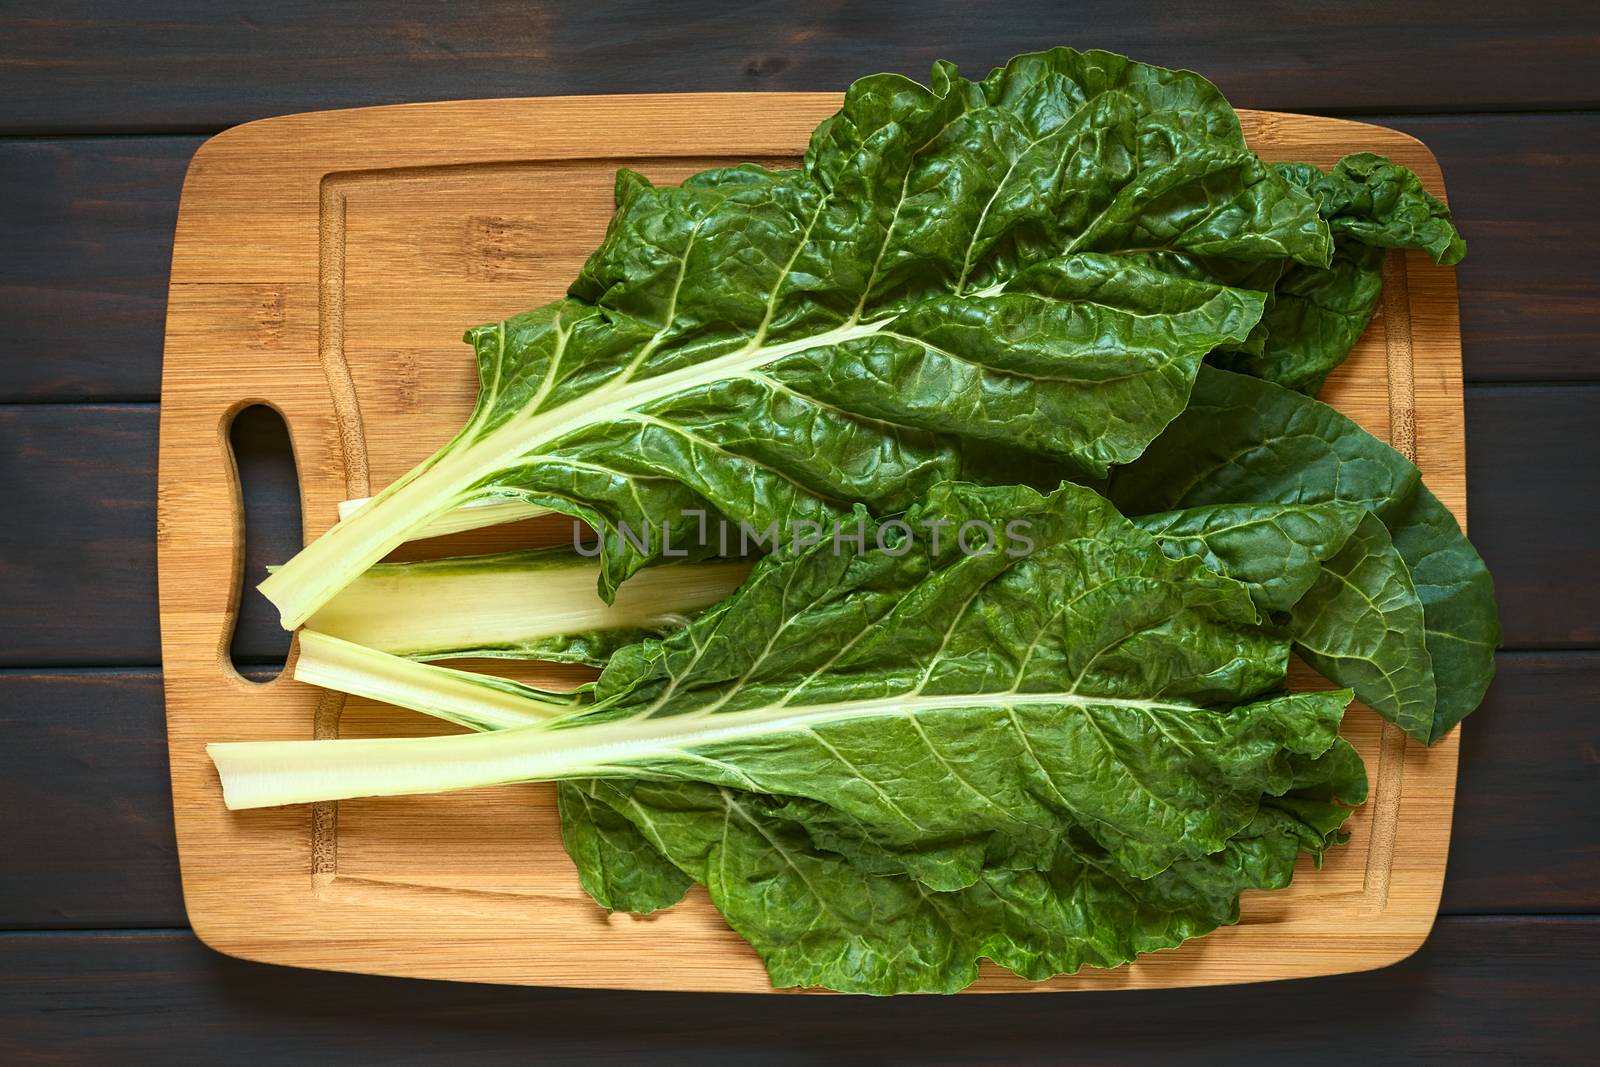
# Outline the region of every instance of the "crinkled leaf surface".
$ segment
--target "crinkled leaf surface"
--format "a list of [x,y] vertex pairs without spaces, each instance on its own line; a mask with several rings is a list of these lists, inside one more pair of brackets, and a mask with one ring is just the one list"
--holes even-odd
[[677,904],[694,880],[668,858],[661,848],[669,844],[661,836],[664,831],[653,812],[637,804],[628,792],[605,793],[601,781],[559,783],[557,797],[563,844],[572,858],[584,890],[605,910],[647,914]]
[[[1413,735],[1431,744],[1479,704],[1493,674],[1500,629],[1489,572],[1450,514],[1422,484],[1418,470],[1396,452],[1327,405],[1266,381],[1211,368],[1202,369],[1189,407],[1138,461],[1113,473],[1106,492],[1125,513],[1138,514],[1212,504],[1252,501],[1353,504],[1374,512],[1385,524],[1423,606],[1425,639],[1436,685],[1436,700],[1428,728]],[[1370,688],[1360,684],[1356,695],[1372,704]]]
[[530,779],[563,779],[563,828],[584,883],[606,907],[661,907],[682,889],[663,861],[705,884],[733,923],[763,950],[776,980],[882,992],[965,985],[981,955],[1035,977],[1173,944],[1232,919],[1239,888],[1282,884],[1297,847],[1320,851],[1364,787],[1364,772],[1337,732],[1349,691],[1281,696],[1288,642],[1262,627],[1248,588],[1188,557],[1173,559],[1094,491],[1068,484],[1046,497],[1025,488],[945,483],[901,520],[906,536],[857,555],[823,543],[797,555],[764,559],[739,591],[668,637],[619,650],[591,692],[594,705],[536,726],[448,737],[210,746],[233,805],[454,788]]
[[1345,157],[1326,175],[1308,164],[1281,163],[1274,166],[1282,176],[1318,198],[1320,214],[1326,219],[1337,242],[1345,237],[1369,246],[1389,248],[1416,248],[1426,251],[1436,263],[1452,265],[1465,256],[1466,246],[1453,224],[1449,207],[1426,191],[1417,175],[1407,168],[1373,153],[1357,153]]
[[1382,290],[1385,249],[1345,241],[1337,246],[1331,263],[1326,269],[1290,265],[1274,287],[1266,310],[1255,334],[1259,341],[1255,351],[1217,350],[1210,358],[1214,365],[1267,379],[1308,394],[1315,394],[1333,369],[1345,360],[1373,317]]
[[772,171],[750,165],[707,172],[667,189],[625,172],[618,178],[617,213],[566,300],[470,333],[483,381],[476,413],[454,441],[297,556],[261,586],[293,627],[349,580],[439,514],[477,499],[518,497],[608,527],[604,594],[661,550],[631,545],[615,527],[666,524],[688,541],[686,509],[712,510],[757,526],[840,514],[863,502],[879,515],[903,509],[938,479],[1028,481],[1029,456],[1094,474],[1133,458],[1184,405],[1198,361],[1216,345],[1243,342],[1260,317],[1263,295],[1178,276],[1150,264],[1150,253],[1326,264],[1332,245],[1314,199],[1247,150],[1231,107],[1205,79],[1101,54],[1059,50],[1020,57],[978,83],[939,63],[928,88],[897,75],[867,77],[851,86],[842,111],[817,129],[800,170]]
[[[1053,847],[1062,812],[1074,812],[1123,866],[1144,876],[1179,857],[1215,851],[1285,770],[1274,753],[1323,750],[1332,743],[1340,705],[1306,696],[1247,702],[1282,681],[1287,645],[1258,628],[1247,590],[1189,560],[1172,560],[1095,494],[1071,485],[1044,499],[1029,490],[949,486],[932,494],[928,510],[957,524],[985,520],[996,530],[1022,518],[1038,547],[1031,556],[965,555],[953,544],[840,557],[823,546],[800,561],[760,566],[740,593],[672,637],[622,650],[596,684],[597,708],[570,719],[573,734],[657,732],[674,740],[660,755],[631,757],[619,772],[694,778],[745,790],[813,798],[876,828],[884,841],[982,846],[983,855],[1034,864]],[[1125,825],[1129,802],[1141,811],[1134,829]],[[1151,795],[1152,781],[1175,786]]]
[[[1036,862],[1052,849],[1062,811],[1072,813],[1128,870],[1147,875],[1181,856],[1214,852],[1249,816],[1262,792],[1279,792],[1290,754],[1321,752],[1333,743],[1342,704],[1321,695],[1253,699],[1282,685],[1288,642],[1260,628],[1247,587],[1209,571],[1198,559],[1174,560],[1091,490],[1066,484],[1046,498],[1028,489],[945,483],[904,520],[909,529],[938,520],[957,533],[936,546],[927,532],[886,549],[837,553],[825,542],[795,558],[764,560],[739,592],[669,637],[621,649],[593,688],[594,706],[537,728],[461,737],[212,747],[219,760],[262,758],[271,775],[234,777],[229,800],[247,805],[256,786],[284,799],[466,787],[503,781],[624,775],[687,778],[773,794],[809,797],[905,839],[975,842],[1018,863]],[[966,554],[958,531],[985,523],[994,538],[989,552]],[[283,778],[265,753],[276,751],[293,765]]]
[[[1407,168],[1368,152],[1345,157],[1327,174],[1308,164],[1276,163],[1277,172],[1315,197],[1336,241],[1332,261],[1326,268],[1286,262],[1271,292],[1266,312],[1246,345],[1214,353],[1212,362],[1227,369],[1253,374],[1313,395],[1334,368],[1342,363],[1371,320],[1383,286],[1382,272],[1387,248],[1419,248],[1441,264],[1455,264],[1465,255],[1465,245],[1452,223],[1449,209],[1424,189],[1418,176]],[[1220,271],[1214,266],[1198,275],[1216,280],[1239,275],[1237,265]]]
[[1215,504],[1138,516],[1133,522],[1154,536],[1165,552],[1172,557],[1197,556],[1211,569],[1245,584],[1258,607],[1266,613],[1288,612],[1321,577],[1323,562],[1337,555],[1366,514],[1361,507],[1339,503],[1303,504],[1270,502],[1258,503]]
[[1151,878],[1132,878],[1089,836],[1069,830],[1043,869],[987,866],[959,890],[937,891],[902,869],[902,856],[878,843],[865,825],[849,838],[833,832],[820,841],[805,806],[784,798],[697,783],[613,780],[594,783],[596,798],[657,834],[672,862],[706,886],[715,905],[760,954],[776,987],[813,986],[876,994],[955,991],[973,982],[984,957],[1033,980],[1076,971],[1085,965],[1111,967],[1237,921],[1240,891],[1285,887],[1301,849],[1318,858],[1337,839],[1351,804],[1364,800],[1366,779],[1358,757],[1342,742],[1323,756],[1298,762],[1293,786],[1284,796],[1265,796],[1249,822],[1214,854],[1176,862]]
[[1213,504],[1138,517],[1135,524],[1152,533],[1170,556],[1199,555],[1211,569],[1245,583],[1262,611],[1279,615],[1296,651],[1322,674],[1356,690],[1364,701],[1414,735],[1426,740],[1432,729],[1437,693],[1427,644],[1424,611],[1406,564],[1393,545],[1383,522],[1362,507],[1334,502],[1321,504]]

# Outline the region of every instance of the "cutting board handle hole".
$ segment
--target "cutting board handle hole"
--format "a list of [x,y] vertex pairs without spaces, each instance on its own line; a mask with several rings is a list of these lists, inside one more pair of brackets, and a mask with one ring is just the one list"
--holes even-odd
[[279,626],[278,612],[255,587],[266,577],[268,565],[284,562],[302,547],[302,528],[299,485],[288,428],[281,414],[269,406],[257,404],[241,408],[233,417],[227,434],[239,482],[243,513],[243,567],[238,606],[228,651],[235,670],[251,681],[268,681],[281,673],[290,650],[291,635]]

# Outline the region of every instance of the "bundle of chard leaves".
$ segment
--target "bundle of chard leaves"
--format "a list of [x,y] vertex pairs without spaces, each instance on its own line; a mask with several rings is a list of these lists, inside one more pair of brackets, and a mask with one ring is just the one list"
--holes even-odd
[[[479,404],[457,437],[283,565],[261,587],[301,635],[297,678],[444,718],[465,732],[434,738],[212,744],[209,750],[234,809],[542,780],[559,782],[563,835],[584,887],[603,908],[644,913],[674,904],[694,882],[762,957],[775,983],[877,993],[962,989],[985,957],[1030,979],[1121,963],[1236,921],[1241,891],[1285,886],[1302,851],[1319,861],[1367,790],[1365,768],[1338,728],[1352,694],[1424,744],[1444,735],[1482,700],[1499,636],[1491,584],[1480,559],[1409,461],[1310,395],[1348,353],[1375,310],[1386,249],[1415,247],[1448,264],[1465,251],[1446,210],[1405,168],[1366,154],[1333,169],[1265,164],[1246,147],[1234,111],[1205,79],[1091,51],[1023,55],[978,83],[939,63],[928,88],[894,74],[857,81],[794,171],[719,167],[667,189],[622,171],[611,227],[562,301],[469,332],[481,375]],[[583,520],[599,534],[593,553],[554,550],[399,564],[379,562],[402,541],[548,511]],[[555,693],[428,661],[483,655],[594,663],[597,681]],[[1291,648],[1338,688],[1287,693]]]

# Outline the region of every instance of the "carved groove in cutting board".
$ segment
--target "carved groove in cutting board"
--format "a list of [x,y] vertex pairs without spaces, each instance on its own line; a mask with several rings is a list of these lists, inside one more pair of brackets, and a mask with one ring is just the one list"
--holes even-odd
[[[665,182],[728,159],[792,162],[813,126],[837,106],[836,94],[747,95],[481,101],[286,117],[231,131],[203,147],[187,179],[174,252],[162,410],[160,584],[175,818],[190,922],[209,945],[244,958],[344,970],[530,984],[756,991],[769,988],[754,954],[716,917],[702,893],[648,920],[604,915],[582,896],[559,844],[547,787],[506,787],[463,794],[228,814],[203,749],[206,741],[436,732],[426,720],[285,680],[249,693],[216,676],[215,640],[225,623],[230,496],[214,481],[216,413],[247,394],[271,399],[286,413],[300,466],[307,537],[327,528],[336,500],[384,486],[464,421],[474,384],[460,329],[558,296],[605,226],[613,167],[631,164]],[[1239,926],[1118,970],[1055,980],[1040,987],[986,970],[978,989],[1106,989],[1248,981],[1357,970],[1396,961],[1421,942],[1436,910],[1453,796],[1457,735],[1430,749],[1391,742],[1370,710],[1352,708],[1345,733],[1367,758],[1374,799],[1352,822],[1353,840],[1316,873],[1303,866],[1289,890],[1247,896]],[[1330,378],[1324,398],[1419,460],[1434,491],[1460,516],[1464,497],[1454,276],[1420,256],[1390,257],[1384,309],[1350,361]],[[1326,167],[1348,151],[1379,150],[1418,170],[1435,193],[1443,192],[1435,161],[1419,143],[1389,130],[1336,120],[1241,112],[1245,134],[1267,159],[1301,159]],[[265,291],[281,294],[272,346],[238,348]]]
[[[1390,427],[1389,444],[1414,464],[1417,459],[1415,404],[1415,373],[1410,322],[1409,292],[1404,251],[1391,251],[1385,259],[1381,312],[1387,359]],[[1372,808],[1372,833],[1367,870],[1366,893],[1360,912],[1365,915],[1380,913],[1387,904],[1400,811],[1407,737],[1401,728],[1385,721],[1381,734],[1378,769],[1369,803]]]

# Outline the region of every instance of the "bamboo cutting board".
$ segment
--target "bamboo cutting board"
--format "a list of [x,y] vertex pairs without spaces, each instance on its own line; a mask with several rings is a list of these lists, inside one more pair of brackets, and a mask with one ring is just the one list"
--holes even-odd
[[[338,501],[378,490],[454,434],[470,408],[477,382],[462,330],[558,298],[604,231],[619,165],[668,183],[722,162],[793,163],[815,124],[839,106],[836,94],[734,94],[504,100],[398,106],[271,118],[224,132],[198,150],[185,180],[173,254],[161,411],[158,532],[161,626],[175,818],[187,912],[198,937],[217,950],[247,959],[326,969],[502,983],[756,992],[771,988],[753,951],[725,926],[698,889],[685,903],[652,917],[607,916],[584,896],[560,844],[551,787],[539,785],[229,813],[204,748],[206,742],[430,733],[443,728],[415,714],[326,693],[288,678],[252,684],[231,669],[227,651],[240,593],[262,576],[242,574],[243,518],[228,433],[232,416],[253,403],[274,406],[286,419],[298,468],[307,540],[334,523]],[[1458,732],[1426,750],[1358,706],[1344,729],[1369,766],[1373,798],[1352,819],[1353,840],[1282,892],[1246,895],[1241,924],[1114,971],[1090,971],[1035,986],[990,968],[975,989],[1105,989],[1226,983],[1339,973],[1385,966],[1414,952],[1433,925],[1444,873],[1456,776]],[[1416,253],[1391,254],[1380,314],[1322,396],[1418,462],[1435,494],[1464,518],[1465,486],[1457,299],[1453,273]],[[1394,130],[1339,120],[1243,111],[1245,134],[1264,157],[1330,164],[1349,151],[1375,150],[1411,167],[1442,197],[1439,166],[1423,144]],[[454,541],[456,552],[510,536],[537,539],[551,531],[523,527]],[[558,680],[560,669],[532,668],[536,680]]]

